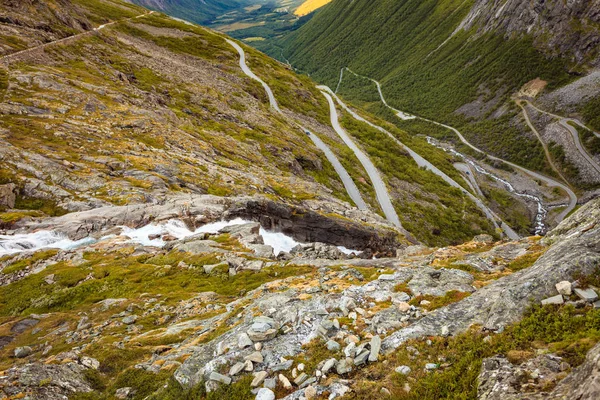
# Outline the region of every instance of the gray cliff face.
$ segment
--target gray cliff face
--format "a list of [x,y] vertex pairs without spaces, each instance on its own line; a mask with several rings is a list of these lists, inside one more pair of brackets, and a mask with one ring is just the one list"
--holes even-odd
[[532,1],[512,0],[477,0],[468,15],[461,23],[461,27],[467,30],[476,27],[479,33],[495,31],[504,32],[506,37],[520,37],[526,34],[532,35],[536,46],[551,55],[568,55],[575,63],[590,62],[597,64],[599,55],[600,33],[597,26],[600,21],[600,0],[536,0]]

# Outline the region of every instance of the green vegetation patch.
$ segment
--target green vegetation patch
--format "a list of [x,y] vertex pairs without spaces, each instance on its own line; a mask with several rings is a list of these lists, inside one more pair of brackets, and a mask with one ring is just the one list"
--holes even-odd
[[40,261],[46,260],[54,256],[58,253],[58,250],[54,249],[46,250],[39,251],[28,257],[15,262],[11,263],[4,268],[1,273],[5,274],[9,274],[23,270],[27,268]]
[[[310,272],[313,268],[306,266],[267,267],[258,272],[243,271],[234,276],[229,276],[228,271],[218,269],[209,275],[204,272],[203,265],[215,264],[220,261],[213,255],[191,255],[177,250],[158,256],[130,256],[123,252],[105,254],[101,252],[92,252],[85,255],[86,262],[76,267],[64,262],[58,263],[48,267],[41,273],[32,275],[6,286],[0,287],[0,316],[25,315],[32,313],[40,313],[72,310],[79,306],[90,305],[108,298],[134,298],[143,293],[156,294],[168,294],[169,302],[174,302],[191,297],[195,293],[211,291],[224,296],[237,296],[270,281]],[[50,286],[44,282],[44,277],[54,273],[56,283]],[[177,267],[181,261],[193,267],[190,268]],[[84,279],[91,274],[95,279]]]
[[[452,338],[432,338],[432,344],[428,345],[425,341],[410,341],[406,345],[417,349],[420,354],[416,358],[404,347],[387,357],[387,363],[379,362],[360,371],[352,377],[357,383],[355,390],[348,399],[368,399],[383,386],[391,390],[393,399],[436,400],[445,399],[452,400],[477,398],[477,380],[483,359],[499,354],[509,356],[509,360],[517,362],[538,351],[547,351],[555,353],[574,367],[579,365],[584,361],[586,353],[600,340],[600,311],[589,308],[577,309],[571,306],[558,307],[554,306],[535,306],[527,312],[523,320],[517,324],[509,327],[500,334],[496,334],[485,340],[486,335],[476,328]],[[413,370],[408,376],[394,373],[390,366],[407,365]],[[424,365],[429,362],[437,362],[440,368],[431,372],[425,371]],[[404,383],[409,383],[411,390],[407,394],[403,389]]]
[[583,107],[581,111],[584,118],[590,125],[594,129],[597,131],[600,131],[600,96],[596,96],[590,101],[586,103]]
[[119,1],[103,0],[72,0],[72,2],[80,6],[87,11],[87,15],[89,19],[96,23],[101,24],[122,19],[134,17],[148,11],[141,7]]

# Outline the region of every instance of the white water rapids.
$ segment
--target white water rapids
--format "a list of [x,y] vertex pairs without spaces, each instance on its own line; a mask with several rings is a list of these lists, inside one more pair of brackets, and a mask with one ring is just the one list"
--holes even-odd
[[[251,223],[251,221],[239,218],[229,221],[222,221],[206,224],[192,231],[181,220],[170,220],[164,223],[147,225],[140,228],[121,227],[122,231],[120,235],[126,243],[135,243],[147,246],[162,247],[167,243],[159,236],[168,235],[180,239],[203,233],[217,234],[222,229],[226,227]],[[115,239],[114,235],[103,237],[98,240],[90,237],[75,241],[53,231],[39,231],[33,233],[10,235],[0,235],[0,256],[31,250],[48,249],[53,248],[67,250],[84,246],[108,239]],[[291,237],[279,232],[268,231],[261,227],[259,233],[262,237],[265,245],[273,247],[275,256],[282,252],[288,252],[301,243]],[[342,246],[338,246],[339,250],[346,254],[359,253],[359,251],[348,249]],[[149,239],[157,235],[159,238]]]
[[509,192],[513,193],[518,196],[534,202],[537,204],[537,213],[535,219],[535,224],[534,233],[537,235],[544,235],[546,228],[544,221],[547,215],[548,211],[539,197],[525,193],[518,192],[511,183],[489,172],[461,153],[453,149],[447,149],[441,146],[437,145],[431,137],[427,137],[428,143],[461,158],[470,165],[478,172],[494,180],[503,184]]

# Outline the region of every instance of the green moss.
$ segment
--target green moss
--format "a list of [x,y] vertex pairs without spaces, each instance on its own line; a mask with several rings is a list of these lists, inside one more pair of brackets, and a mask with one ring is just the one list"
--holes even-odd
[[252,375],[246,375],[230,385],[222,385],[215,391],[207,393],[203,382],[191,388],[183,388],[176,380],[172,379],[168,382],[168,387],[159,391],[149,398],[149,400],[217,400],[225,399],[236,400],[251,400],[256,397],[251,392],[251,388],[250,384],[253,378]]
[[336,351],[332,351],[327,348],[326,341],[319,337],[302,346],[302,351],[301,355],[295,358],[295,364],[303,363],[305,366],[305,372],[310,376],[314,374],[317,366],[321,361],[333,358],[339,359],[344,356],[340,350]]
[[303,200],[307,200],[315,198],[314,194],[303,192],[297,191],[293,191],[286,185],[272,184],[272,188],[278,196],[287,199]]
[[12,48],[13,50],[17,51],[22,50],[27,48],[27,43],[17,36],[9,35],[0,35],[0,42],[1,42]]
[[[234,276],[229,276],[227,271],[206,275],[202,268],[177,268],[180,260],[196,267],[215,263],[214,255],[195,256],[182,252],[174,251],[160,257],[132,257],[118,253],[90,253],[86,255],[87,262],[77,267],[61,262],[46,268],[43,273],[31,275],[10,285],[0,287],[0,316],[26,314],[34,312],[47,312],[71,310],[84,305],[90,305],[107,298],[136,297],[143,293],[156,294],[168,294],[167,299],[172,303],[188,298],[195,293],[211,291],[224,296],[237,296],[245,292],[256,288],[265,282],[310,272],[313,268],[303,266],[269,267],[257,272],[243,271]],[[44,283],[44,276],[55,273],[56,284],[48,285]],[[83,280],[91,273],[97,279]]]
[[19,221],[24,218],[31,217],[38,217],[43,215],[42,213],[34,211],[27,212],[3,212],[5,213],[0,212],[0,226],[11,227],[15,223]]
[[166,147],[164,138],[160,136],[148,134],[135,134],[133,137],[134,139],[151,147],[157,149],[165,149]]
[[413,294],[411,289],[409,288],[408,283],[409,282],[403,282],[394,286],[393,291],[396,292],[403,292],[409,295],[411,295]]
[[54,256],[59,252],[55,249],[51,249],[49,250],[45,250],[39,251],[28,257],[19,261],[17,261],[6,266],[1,272],[4,274],[9,274],[23,270],[27,268],[40,261],[46,260]]
[[[233,65],[234,61],[234,56],[229,50],[225,50],[223,39],[216,35],[212,35],[206,31],[196,31],[194,35],[181,38],[177,38],[161,36],[155,36],[150,34],[131,23],[117,25],[116,29],[126,34],[153,42],[157,45],[165,48],[175,53],[186,54],[205,59],[225,61],[229,59]],[[155,19],[149,18],[144,22],[148,22],[156,26]]]
[[135,82],[141,89],[149,91],[152,90],[156,90],[157,87],[165,81],[163,78],[158,75],[152,70],[148,68],[144,67],[140,69],[135,71],[134,70]]
[[527,268],[531,267],[544,252],[535,252],[533,253],[527,254],[517,258],[510,263],[507,268],[515,272]]
[[428,310],[432,310],[443,307],[456,302],[460,301],[464,299],[470,295],[470,293],[462,292],[453,290],[448,292],[443,296],[439,297],[428,295],[422,295],[416,296],[410,300],[409,304],[416,306],[420,305],[421,301],[425,300],[429,301],[429,304],[420,306]]
[[9,80],[9,75],[8,71],[3,68],[0,68],[0,96],[4,96],[8,88]]
[[28,198],[20,196],[17,196],[15,203],[15,209],[26,210],[33,210],[40,211],[49,216],[60,216],[66,214],[68,211],[58,206],[55,201],[47,199],[35,198]]

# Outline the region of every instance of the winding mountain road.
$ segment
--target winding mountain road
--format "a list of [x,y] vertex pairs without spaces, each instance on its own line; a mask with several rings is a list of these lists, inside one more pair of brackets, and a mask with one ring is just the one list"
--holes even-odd
[[575,119],[563,117],[540,109],[528,100],[524,99],[518,100],[524,102],[540,113],[545,114],[559,120],[559,125],[563,128],[570,134],[573,139],[575,145],[581,155],[590,165],[593,168],[600,174],[600,165],[596,162],[583,145],[580,138],[579,133],[574,127],[568,123],[571,122],[591,131],[592,133],[597,134]]
[[[316,147],[320,149],[325,155],[342,181],[347,193],[351,199],[359,209],[364,210],[369,209],[361,195],[359,190],[354,181],[330,148],[316,135],[295,121],[290,121],[307,134]],[[240,57],[239,62],[240,67],[247,76],[261,84],[265,90],[268,96],[270,107],[276,112],[286,118],[278,104],[278,103],[270,86],[254,73],[247,65],[245,52],[241,46],[235,42],[229,39],[225,39],[227,43],[233,47],[238,53]]]
[[318,89],[326,92],[335,99],[340,106],[354,118],[359,121],[365,123],[375,129],[376,129],[390,137],[397,145],[409,153],[418,166],[428,169],[451,186],[460,190],[466,195],[483,211],[486,216],[493,224],[497,228],[501,228],[505,235],[512,240],[518,240],[520,237],[512,228],[502,221],[499,226],[497,222],[500,218],[479,199],[438,168],[396,138],[393,134],[382,127],[375,124],[367,120],[358,114],[344,103],[328,86],[318,86]]
[[33,47],[13,53],[0,57],[0,61],[9,61],[14,58],[17,58],[22,55],[54,45],[73,40],[77,39],[81,37],[89,35],[102,30],[108,27],[118,23],[132,20],[141,18],[150,15],[154,13],[154,11],[149,11],[149,12],[132,17],[115,21],[101,25],[88,31],[73,35],[37,46]]
[[330,94],[326,91],[321,91],[328,101],[330,108],[330,117],[333,128],[343,141],[354,153],[366,171],[374,187],[377,199],[387,220],[398,227],[402,227],[401,223],[391,200],[389,193],[380,173],[371,160],[354,142],[339,123],[339,118],[335,104]]
[[467,178],[467,182],[471,187],[474,192],[481,198],[485,196],[484,195],[477,181],[474,176],[474,172],[473,171],[468,163],[458,162],[453,164],[455,168],[463,173]]
[[569,202],[566,208],[556,216],[556,221],[560,222],[577,206],[577,196],[569,187],[542,174],[527,169],[509,161],[496,157],[483,151],[472,144],[456,129],[448,125],[425,118],[405,113],[388,105],[383,95],[380,83],[373,79],[362,75],[357,74],[346,68],[349,71],[357,76],[370,80],[376,84],[382,103],[395,112],[400,119],[405,119],[401,115],[409,116],[412,119],[416,118],[450,130],[455,133],[461,142],[480,154],[486,155],[490,159],[501,162],[514,168],[533,178],[546,183],[549,187],[558,188],[566,192],[569,198]]
[[554,162],[547,145],[543,139],[540,133],[537,129],[533,124],[525,107],[517,100],[517,104],[522,110],[523,116],[527,124],[530,129],[535,135],[542,146],[546,159],[550,165],[553,170],[560,176],[563,181],[568,184],[568,181]]

